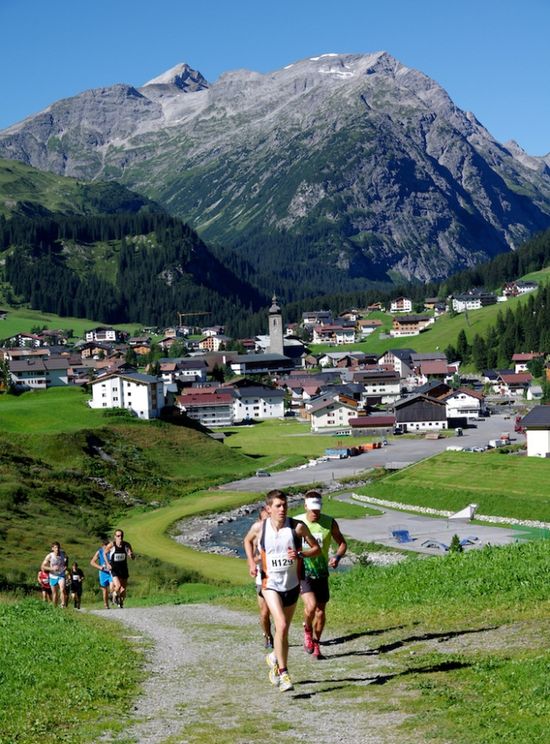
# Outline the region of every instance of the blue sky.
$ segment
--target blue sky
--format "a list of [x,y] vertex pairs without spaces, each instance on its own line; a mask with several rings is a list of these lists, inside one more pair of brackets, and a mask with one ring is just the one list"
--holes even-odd
[[550,153],[550,43],[550,2],[546,0],[395,0],[383,3],[378,0],[271,0],[204,0],[200,3],[169,0],[0,0],[0,25],[3,34],[0,49],[0,129],[10,125],[54,102],[88,89],[123,82],[138,86],[180,62],[187,62],[212,82],[224,71],[243,68],[266,72],[303,58],[329,52],[369,52],[385,50],[405,64],[426,73],[444,87],[458,106],[473,113],[499,141],[514,139],[531,155]]

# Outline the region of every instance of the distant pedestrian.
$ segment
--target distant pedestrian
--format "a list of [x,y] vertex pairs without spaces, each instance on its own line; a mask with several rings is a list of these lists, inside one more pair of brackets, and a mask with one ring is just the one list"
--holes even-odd
[[253,560],[256,564],[256,589],[259,612],[260,623],[263,633],[265,650],[273,650],[273,637],[271,627],[271,621],[269,609],[262,593],[262,574],[259,549],[258,548],[258,530],[264,520],[269,516],[266,507],[262,506],[259,513],[259,518],[251,527],[244,539],[244,547],[246,556],[250,566]]
[[[326,606],[329,599],[329,567],[336,569],[347,548],[347,544],[335,519],[321,512],[322,506],[322,497],[318,491],[311,490],[305,493],[305,513],[296,516],[296,519],[306,524],[321,549],[320,554],[312,557],[304,557],[304,574],[300,583],[301,596],[304,603],[304,650],[318,659],[323,659],[319,644],[326,620]],[[337,544],[337,553],[329,560],[329,551],[332,540]]]
[[108,562],[105,550],[109,542],[107,539],[103,539],[102,544],[95,553],[90,562],[91,566],[98,570],[98,577],[99,585],[101,589],[103,598],[103,604],[105,609],[109,609],[109,595],[113,588],[111,572],[107,568]]
[[37,580],[40,587],[41,591],[42,600],[46,602],[52,601],[52,590],[50,586],[49,579],[49,574],[41,568],[38,572],[37,576]]
[[124,603],[129,575],[128,566],[128,559],[135,560],[135,555],[130,544],[124,540],[124,532],[120,529],[116,529],[114,535],[114,540],[108,543],[105,548],[105,552],[107,559],[107,568],[111,573],[113,581],[113,602],[122,608]]
[[83,582],[85,578],[83,572],[79,567],[77,562],[73,562],[70,573],[70,596],[74,603],[74,609],[81,609],[81,602],[83,586]]
[[56,607],[59,603],[62,608],[66,607],[67,600],[66,574],[68,563],[68,558],[62,549],[59,542],[53,542],[51,546],[51,552],[47,554],[42,564],[41,569],[49,574],[49,581],[52,592],[53,603]]

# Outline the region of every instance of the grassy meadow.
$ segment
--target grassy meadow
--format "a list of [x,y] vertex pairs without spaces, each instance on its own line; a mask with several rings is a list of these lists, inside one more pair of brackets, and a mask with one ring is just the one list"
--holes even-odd
[[[311,425],[290,419],[267,421],[252,425],[235,427],[225,430],[226,437],[225,446],[244,453],[256,459],[258,467],[270,470],[283,470],[306,462],[310,459],[321,456],[326,448],[337,447],[342,443],[346,445],[351,444],[350,439],[328,434],[311,435]],[[381,437],[363,437],[361,441],[379,440]],[[356,445],[360,442],[354,440],[352,444]]]
[[380,479],[367,486],[355,489],[359,493],[372,497],[418,506],[425,506],[444,510],[457,511],[470,503],[479,504],[479,513],[523,519],[538,520],[550,522],[549,462],[541,459],[503,455],[497,451],[482,453],[460,453],[446,452]]
[[123,626],[67,611],[62,612],[39,601],[28,600],[16,602],[0,602],[0,744],[51,744],[61,742],[75,744],[86,741],[97,741],[106,728],[116,731],[121,729],[120,710],[129,707],[143,673],[141,653],[135,646],[131,648],[123,637]]
[[[187,516],[224,510],[260,499],[260,494],[208,488],[264,467],[278,468],[319,454],[337,438],[310,436],[307,425],[287,420],[239,428],[221,444],[196,431],[159,422],[145,422],[90,410],[80,390],[52,390],[18,397],[0,396],[0,536],[3,542],[2,589],[0,607],[0,744],[96,741],[107,727],[123,730],[114,713],[114,705],[127,712],[140,680],[141,656],[113,626],[95,617],[45,606],[34,598],[37,567],[56,538],[85,572],[83,607],[100,606],[95,572],[88,564],[102,533],[122,525],[137,554],[130,568],[129,605],[212,601],[256,613],[256,598],[243,560],[199,553],[176,543],[169,536],[173,523]],[[431,740],[456,744],[543,741],[549,709],[550,540],[438,557],[409,556],[400,564],[383,567],[361,565],[332,574],[327,639],[365,637],[363,651],[340,654],[336,640],[325,648],[345,670],[345,679],[322,691],[328,704],[364,705],[371,653],[382,662],[382,670],[368,689],[368,704],[375,715],[405,714],[406,720],[394,730],[400,741]],[[363,491],[369,495],[410,504],[454,510],[474,501],[483,513],[550,520],[547,461],[499,454],[446,452],[397,473],[375,478]],[[337,518],[375,514],[377,510],[327,499],[325,508]],[[54,684],[52,705],[28,705],[48,695]],[[115,695],[103,694],[114,678],[118,681]]]
[[[58,316],[52,313],[46,313],[24,307],[9,307],[3,301],[0,308],[8,311],[7,317],[0,321],[0,340],[8,338],[18,333],[29,333],[35,327],[53,329],[71,329],[76,339],[83,338],[86,331],[106,324],[90,319]],[[118,324],[113,327],[132,334],[143,326],[137,322],[132,324]],[[0,301],[2,301],[1,284],[0,286]]]

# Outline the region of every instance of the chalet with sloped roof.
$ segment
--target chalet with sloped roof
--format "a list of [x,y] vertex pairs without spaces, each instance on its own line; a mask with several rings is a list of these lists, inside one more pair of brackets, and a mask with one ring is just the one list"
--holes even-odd
[[208,427],[231,426],[234,422],[234,399],[235,395],[233,390],[221,392],[204,391],[200,393],[192,389],[179,396],[176,397],[176,407],[190,418],[199,422],[204,426]]
[[550,457],[550,405],[541,405],[533,407],[530,412],[523,417],[521,424],[525,430],[527,441],[527,455],[531,457],[542,457],[546,458]]
[[408,315],[396,316],[392,322],[392,329],[389,334],[394,337],[413,336],[419,335],[423,331],[433,324],[434,318],[430,316],[423,315],[407,314]]
[[400,426],[403,431],[408,432],[422,431],[426,432],[442,430],[448,428],[447,420],[446,405],[444,401],[438,400],[425,395],[413,395],[398,401],[394,404],[396,426]]

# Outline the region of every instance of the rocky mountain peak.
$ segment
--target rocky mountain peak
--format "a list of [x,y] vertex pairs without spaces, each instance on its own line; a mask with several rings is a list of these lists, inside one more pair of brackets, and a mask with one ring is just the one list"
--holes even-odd
[[149,86],[164,85],[168,85],[175,86],[185,92],[193,92],[205,89],[209,87],[209,83],[199,71],[193,69],[186,63],[180,63],[144,84],[143,89]]
[[[355,287],[365,280],[385,281],[391,276],[425,279],[437,278],[518,245],[527,235],[550,226],[550,170],[548,160],[530,157],[515,144],[500,145],[471,113],[462,111],[435,80],[382,51],[363,54],[330,52],[300,60],[268,73],[239,70],[224,73],[210,85],[198,71],[182,62],[137,90],[122,86],[87,92],[53,105],[0,135],[0,156],[22,160],[45,170],[89,179],[114,178],[156,199],[197,228],[207,240],[232,247],[261,274],[266,290],[287,291],[285,272],[296,254],[308,269],[300,281],[309,287],[301,293],[332,289],[333,272],[342,277],[340,286]],[[264,264],[264,257],[275,252],[281,271],[280,284],[272,283],[274,259]]]

